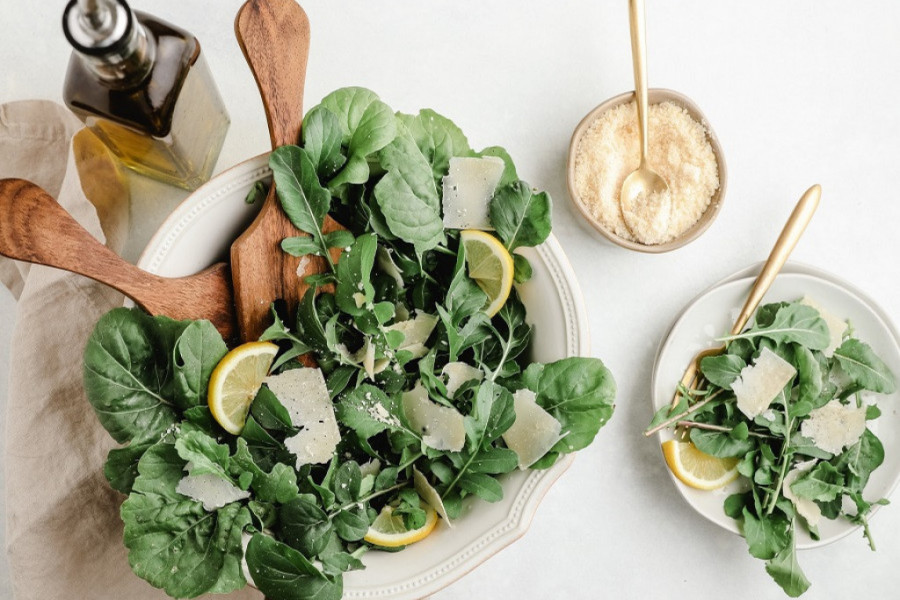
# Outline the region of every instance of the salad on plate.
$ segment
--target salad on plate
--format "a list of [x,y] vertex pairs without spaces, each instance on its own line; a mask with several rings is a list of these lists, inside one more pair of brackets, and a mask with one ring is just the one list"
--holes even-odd
[[[104,471],[111,486],[127,496],[120,510],[133,572],[177,599],[234,591],[252,583],[271,600],[341,598],[343,572],[364,568],[364,552],[400,550],[444,527],[466,527],[463,510],[473,502],[503,499],[503,475],[517,469],[545,469],[561,456],[587,447],[614,412],[615,381],[599,359],[572,357],[545,364],[528,360],[532,329],[514,284],[529,280],[532,266],[516,249],[542,244],[551,231],[551,198],[520,180],[510,156],[499,146],[474,152],[460,128],[430,109],[411,115],[395,113],[370,90],[349,87],[331,93],[305,116],[301,144],[277,149],[269,159],[282,208],[303,235],[282,240],[282,250],[301,257],[320,256],[329,268],[305,280],[310,286],[294,315],[272,306],[272,322],[260,340],[230,348],[208,321],[177,321],[126,308],[114,309],[97,323],[84,354],[84,388],[100,422],[121,446],[110,452]],[[328,214],[347,229],[324,234],[321,226]]]
[[796,536],[802,527],[816,540],[823,520],[844,520],[860,527],[873,550],[874,544],[867,520],[873,509],[888,500],[868,497],[865,492],[871,475],[884,461],[884,446],[870,426],[881,414],[877,398],[896,391],[895,377],[883,360],[855,333],[851,322],[833,315],[813,299],[806,297],[790,302],[774,302],[758,308],[752,325],[737,335],[725,337],[725,352],[701,359],[702,381],[691,390],[679,383],[674,405],[668,403],[657,411],[646,433],[670,431],[662,445],[665,461],[676,478],[689,487],[702,490],[716,490],[737,481],[730,495],[724,496],[724,513],[736,521],[752,556],[766,561],[766,571],[788,596],[798,597],[811,586],[798,562]]

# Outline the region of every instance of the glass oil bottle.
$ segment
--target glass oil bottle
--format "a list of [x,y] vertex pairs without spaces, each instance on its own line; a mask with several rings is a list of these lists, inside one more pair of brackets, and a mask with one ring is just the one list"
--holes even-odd
[[186,31],[148,14],[131,10],[125,0],[71,0],[65,9],[63,23],[65,35],[74,49],[69,65],[63,91],[64,102],[111,150],[125,165],[142,174],[191,190],[195,189],[210,177],[221,149],[229,123],[229,117],[196,38]]

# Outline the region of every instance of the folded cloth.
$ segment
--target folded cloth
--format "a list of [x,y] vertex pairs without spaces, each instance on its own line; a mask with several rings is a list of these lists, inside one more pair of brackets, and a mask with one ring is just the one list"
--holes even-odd
[[[124,497],[110,488],[102,473],[107,454],[116,444],[99,423],[82,389],[82,352],[94,324],[102,314],[123,302],[121,294],[88,279],[52,268],[25,265],[0,257],[0,279],[18,300],[12,343],[5,434],[5,473],[7,518],[6,547],[15,600],[160,600],[168,597],[130,572],[118,509]],[[127,229],[127,188],[118,186],[104,169],[102,152],[93,151],[90,135],[67,109],[51,102],[31,101],[0,105],[0,178],[17,177],[35,182],[55,197],[91,234],[120,252]],[[221,598],[229,600],[259,600],[263,596],[249,588]],[[91,178],[80,176],[89,171]]]

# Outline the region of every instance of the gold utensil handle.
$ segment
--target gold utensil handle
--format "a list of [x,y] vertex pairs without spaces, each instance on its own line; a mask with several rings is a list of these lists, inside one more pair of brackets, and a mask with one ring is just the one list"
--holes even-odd
[[629,0],[629,15],[634,77],[638,126],[640,138],[641,166],[645,164],[648,151],[648,121],[646,55],[644,0]]
[[736,335],[741,332],[754,312],[785,263],[788,257],[796,245],[818,206],[821,194],[821,187],[817,183],[806,191],[798,202],[788,220],[754,284],[743,308],[732,329],[731,334]]

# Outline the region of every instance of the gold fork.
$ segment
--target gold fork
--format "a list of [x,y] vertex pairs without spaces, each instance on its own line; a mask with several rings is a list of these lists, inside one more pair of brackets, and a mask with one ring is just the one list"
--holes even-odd
[[[762,268],[731,331],[731,336],[740,334],[785,263],[788,257],[796,245],[818,206],[821,194],[821,187],[817,183],[806,191],[798,202],[786,223],[769,256]],[[671,405],[673,409],[681,398],[683,389],[698,389],[704,380],[699,365],[704,358],[721,354],[725,351],[725,345],[700,351],[689,364],[673,397]],[[648,436],[672,424],[685,415],[677,415],[671,419],[645,432]]]

